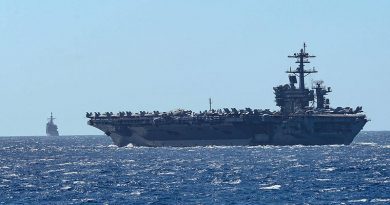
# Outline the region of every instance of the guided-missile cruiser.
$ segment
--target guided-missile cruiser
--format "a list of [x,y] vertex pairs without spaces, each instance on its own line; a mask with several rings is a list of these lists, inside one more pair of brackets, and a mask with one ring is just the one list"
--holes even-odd
[[274,111],[267,109],[253,109],[249,108],[241,109],[232,108],[212,109],[197,113],[190,110],[179,109],[174,111],[164,112],[155,111],[151,112],[141,111],[137,113],[123,111],[116,114],[109,112],[102,113],[98,112],[87,112],[88,124],[99,129],[112,139],[114,144],[120,147],[128,145],[153,147],[168,146],[182,147],[187,146],[206,146],[210,145],[221,146],[231,146],[282,145],[317,145],[350,144],[368,121],[360,105],[355,109],[348,107],[340,107],[332,108],[327,95],[333,90],[329,87],[325,87],[323,81],[315,81],[309,89],[305,84],[305,77],[310,74],[317,73],[317,70],[304,68],[314,56],[306,52],[305,44],[299,52],[287,57],[295,59],[298,65],[296,69],[287,70],[289,84],[281,85],[273,88],[276,104],[281,109]]
[[59,136],[58,129],[57,125],[54,124],[54,119],[52,113],[51,114],[50,118],[48,118],[48,123],[46,125],[46,132],[47,136]]

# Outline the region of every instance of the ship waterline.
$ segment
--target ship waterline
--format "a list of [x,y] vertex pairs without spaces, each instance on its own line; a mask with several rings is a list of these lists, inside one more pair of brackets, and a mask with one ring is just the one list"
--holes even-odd
[[368,121],[361,107],[354,109],[347,107],[331,108],[329,99],[325,96],[331,92],[331,87],[326,88],[321,81],[315,81],[311,89],[306,88],[304,80],[307,75],[318,71],[304,69],[305,64],[309,63],[308,59],[314,57],[305,52],[306,44],[302,50],[289,57],[297,59],[298,69],[287,71],[290,83],[274,87],[276,104],[280,107],[279,111],[245,108],[246,109],[225,108],[216,110],[212,109],[210,99],[210,110],[197,113],[187,110],[180,109],[168,112],[148,112],[142,111],[138,113],[126,112],[120,112],[116,115],[110,112],[101,114],[97,112],[85,114],[89,119],[88,124],[99,129],[112,138],[114,144],[121,147],[130,144],[137,146],[149,146],[153,147],[166,146],[184,147],[189,146],[206,146],[210,145],[223,146],[231,146],[282,145],[315,145],[350,144]]

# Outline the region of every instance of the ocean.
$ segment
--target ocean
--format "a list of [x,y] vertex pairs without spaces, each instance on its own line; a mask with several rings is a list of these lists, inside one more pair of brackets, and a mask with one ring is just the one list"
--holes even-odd
[[113,145],[109,137],[103,136],[24,137],[0,137],[0,204],[390,204],[390,132],[361,132],[351,145],[323,146],[285,146],[225,147],[158,148],[130,147],[119,148]]

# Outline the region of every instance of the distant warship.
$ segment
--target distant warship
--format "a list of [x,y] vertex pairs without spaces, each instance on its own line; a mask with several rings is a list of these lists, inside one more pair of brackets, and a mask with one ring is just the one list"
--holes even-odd
[[305,69],[305,64],[310,63],[309,59],[315,57],[306,52],[306,44],[299,52],[287,57],[296,59],[297,68],[288,70],[289,84],[281,85],[273,88],[277,104],[281,110],[275,111],[247,108],[243,109],[227,108],[213,110],[210,103],[210,111],[196,113],[189,110],[179,110],[167,112],[161,112],[157,111],[149,112],[142,111],[138,113],[126,112],[120,112],[115,115],[110,111],[102,114],[98,112],[86,114],[88,124],[101,130],[112,139],[117,146],[125,146],[131,143],[136,146],[149,146],[153,147],[164,146],[203,146],[212,145],[237,146],[248,145],[252,146],[259,145],[313,145],[350,144],[356,136],[368,121],[360,106],[355,109],[348,107],[331,108],[329,99],[324,96],[331,92],[331,87],[325,87],[322,81],[314,82],[311,89],[305,87],[305,77],[312,73],[318,73],[315,69]]
[[47,136],[59,136],[58,129],[57,125],[54,124],[54,119],[52,113],[51,114],[50,118],[48,118],[48,123],[46,125],[46,132]]

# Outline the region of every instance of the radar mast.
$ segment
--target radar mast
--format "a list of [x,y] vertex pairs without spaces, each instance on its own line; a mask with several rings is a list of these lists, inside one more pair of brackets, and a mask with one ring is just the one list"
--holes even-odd
[[51,122],[49,123],[55,123],[52,121],[56,118],[53,118],[52,111],[51,114],[50,118],[47,119]]
[[317,73],[317,71],[313,68],[314,69],[305,70],[304,67],[306,63],[310,63],[309,58],[313,58],[317,56],[310,55],[305,51],[306,47],[306,43],[303,44],[303,49],[301,49],[299,53],[294,53],[294,54],[287,57],[291,58],[295,58],[297,59],[295,63],[299,64],[299,65],[296,70],[290,70],[285,72],[288,73],[292,74],[300,76],[299,77],[299,88],[300,90],[304,90],[305,89],[305,85],[304,78],[308,75],[312,73]]

